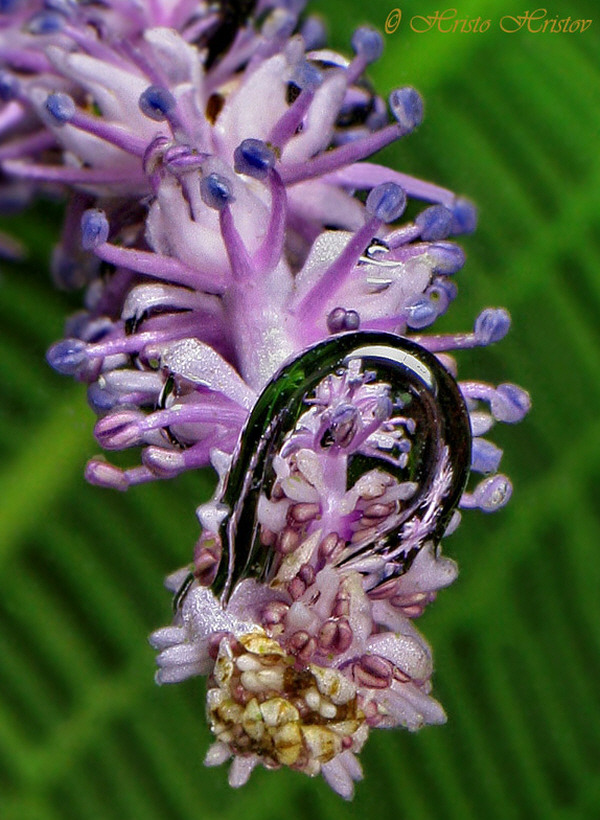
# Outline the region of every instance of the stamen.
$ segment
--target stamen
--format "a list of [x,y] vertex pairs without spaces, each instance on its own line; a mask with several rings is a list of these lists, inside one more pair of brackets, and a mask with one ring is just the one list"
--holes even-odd
[[328,314],[327,321],[327,327],[330,333],[334,334],[346,331],[358,330],[360,326],[360,316],[355,310],[347,310],[341,307],[336,307]]
[[96,247],[95,252],[98,257],[118,267],[128,268],[137,272],[149,275],[157,279],[179,284],[198,289],[210,294],[221,294],[225,287],[224,283],[219,281],[219,276],[213,271],[206,273],[196,268],[191,268],[173,257],[167,257],[157,253],[121,247],[106,242]]
[[4,70],[0,70],[0,102],[7,103],[13,101],[19,96],[20,90],[20,82],[11,72]]
[[473,493],[464,493],[460,502],[460,507],[467,509],[478,508],[487,513],[494,512],[507,504],[512,494],[512,485],[509,479],[502,474],[498,474],[483,480],[475,489]]
[[82,236],[81,241],[82,247],[86,250],[92,250],[107,242],[109,231],[109,224],[105,214],[101,209],[89,209],[84,212],[81,218],[81,226]]
[[531,400],[528,392],[515,385],[508,383],[502,384],[495,388],[488,384],[477,382],[460,382],[460,389],[466,399],[479,400],[489,402],[493,417],[498,421],[511,424],[520,422],[529,411],[531,406]]
[[365,203],[367,211],[382,222],[389,223],[396,221],[402,214],[406,206],[406,195],[400,187],[392,182],[388,182],[373,188],[370,192]]
[[352,237],[336,261],[324,272],[316,283],[303,298],[297,309],[302,315],[317,312],[317,306],[325,304],[345,282],[364,251],[384,221],[395,220],[405,207],[406,199],[401,189],[393,183],[387,183],[372,189],[368,199],[368,210],[373,216]]
[[46,359],[52,368],[63,375],[76,375],[88,362],[86,343],[78,339],[64,339],[51,346],[46,355]]
[[157,122],[166,121],[176,108],[177,103],[174,97],[168,89],[155,85],[151,85],[142,93],[139,99],[139,105],[140,109],[144,115]]
[[234,150],[234,168],[237,173],[243,174],[261,180],[265,180],[275,163],[275,155],[272,149],[268,147],[265,143],[257,139],[246,139]]
[[62,126],[71,121],[75,115],[76,111],[76,107],[73,99],[70,95],[61,92],[48,95],[45,105],[46,110],[54,124],[58,126]]
[[91,459],[86,466],[85,473],[85,477],[88,482],[94,485],[122,491],[126,490],[131,486],[137,485],[155,480],[156,476],[149,470],[142,466],[129,469],[123,470],[100,459]]
[[421,97],[417,91],[411,87],[404,87],[391,92],[389,99],[389,103],[393,113],[404,133],[410,133],[421,124],[423,117],[423,102]]
[[394,91],[390,97],[390,105],[397,120],[397,124],[387,126],[376,132],[321,154],[305,163],[283,164],[280,171],[282,179],[287,185],[330,173],[344,166],[352,164],[376,152],[397,139],[410,133],[420,124],[422,117],[422,102],[417,92],[410,87]]
[[479,346],[485,346],[503,339],[510,327],[510,315],[503,309],[490,308],[483,311],[476,319],[473,333],[454,334],[448,335],[418,336],[411,337],[415,341],[434,353],[455,349],[464,349]]
[[271,196],[270,215],[268,227],[263,242],[252,258],[252,267],[257,271],[267,273],[274,269],[282,257],[286,233],[288,211],[286,190],[277,171],[273,168],[268,171],[268,179]]
[[145,142],[127,131],[122,126],[110,124],[99,117],[90,116],[77,109],[72,98],[68,95],[63,93],[54,93],[49,95],[46,101],[45,109],[54,125],[61,126],[69,124],[108,142],[135,156],[143,157],[147,147]]
[[367,27],[361,27],[356,29],[352,37],[351,42],[353,48],[356,54],[355,58],[346,70],[346,76],[348,85],[353,84],[360,76],[368,65],[378,60],[383,51],[383,39],[380,33],[374,29]]
[[415,225],[419,228],[421,239],[425,241],[434,241],[446,238],[449,234],[451,230],[453,222],[453,213],[449,209],[442,205],[435,205],[419,213],[415,220]]
[[226,177],[216,173],[212,173],[203,177],[200,183],[200,190],[202,199],[207,206],[220,212],[231,202],[235,201],[233,195],[230,184]]
[[475,321],[474,330],[474,335],[478,343],[486,346],[492,343],[500,341],[507,334],[510,327],[510,316],[507,311],[501,308],[498,309],[490,308],[481,312]]
[[0,162],[5,160],[37,154],[55,145],[55,140],[53,135],[44,131],[40,131],[28,137],[22,137],[5,144],[0,150]]
[[58,13],[50,11],[51,12],[41,12],[33,16],[28,24],[27,29],[31,34],[41,36],[53,34],[61,31],[66,22],[64,16]]
[[481,438],[475,437],[472,444],[471,465],[471,469],[476,472],[487,474],[497,472],[502,456],[502,450],[492,443]]

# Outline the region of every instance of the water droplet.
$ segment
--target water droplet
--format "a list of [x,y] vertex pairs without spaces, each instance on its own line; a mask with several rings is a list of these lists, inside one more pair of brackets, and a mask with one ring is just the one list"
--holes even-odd
[[454,379],[432,354],[413,342],[391,334],[366,331],[342,334],[317,344],[283,367],[262,391],[242,433],[220,499],[229,509],[219,532],[222,545],[221,561],[213,589],[227,600],[237,582],[249,576],[268,583],[275,579],[283,561],[290,562],[290,545],[300,553],[303,564],[323,561],[323,552],[301,553],[303,543],[319,543],[314,534],[320,530],[323,539],[333,532],[338,536],[338,547],[328,561],[369,574],[368,564],[381,567],[372,577],[371,586],[406,571],[424,543],[440,539],[462,494],[470,466],[471,433],[467,411]]

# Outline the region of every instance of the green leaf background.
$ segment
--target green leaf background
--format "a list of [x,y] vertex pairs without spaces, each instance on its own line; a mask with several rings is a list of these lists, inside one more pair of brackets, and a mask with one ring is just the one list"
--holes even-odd
[[[448,725],[411,733],[374,732],[362,756],[366,776],[352,805],[344,803],[321,782],[287,771],[257,771],[243,790],[229,790],[224,769],[207,771],[201,763],[210,738],[203,717],[203,686],[198,680],[160,689],[153,684],[153,657],[146,633],[170,620],[170,599],[162,587],[163,575],[188,561],[197,532],[193,509],[208,494],[212,480],[202,473],[120,494],[86,486],[81,474],[85,460],[97,451],[82,388],[52,373],[44,361],[44,350],[60,334],[64,317],[78,301],[53,292],[47,272],[49,247],[61,217],[57,203],[42,202],[28,215],[3,221],[31,247],[26,265],[4,265],[0,281],[0,474],[0,817],[4,820],[126,820],[188,820],[398,817],[413,820],[491,818],[600,818],[600,581],[598,496],[600,488],[600,272],[600,12],[592,1],[558,2],[547,16],[593,19],[585,34],[502,33],[500,17],[522,14],[533,6],[510,0],[461,1],[459,16],[491,19],[487,33],[413,33],[410,16],[435,12],[435,1],[402,3],[403,19],[371,75],[382,93],[409,82],[425,93],[427,118],[420,131],[385,153],[386,162],[470,196],[480,207],[479,231],[464,240],[469,262],[458,276],[460,295],[443,326],[467,329],[482,306],[506,305],[515,320],[509,337],[493,348],[460,354],[461,375],[519,382],[531,391],[535,409],[522,425],[497,429],[495,440],[505,448],[504,466],[516,485],[510,506],[492,517],[471,512],[444,549],[461,563],[461,576],[420,621],[436,652],[435,692],[448,710]],[[357,22],[382,27],[393,5],[385,0],[323,0],[312,7],[328,19],[333,44],[344,49]]]

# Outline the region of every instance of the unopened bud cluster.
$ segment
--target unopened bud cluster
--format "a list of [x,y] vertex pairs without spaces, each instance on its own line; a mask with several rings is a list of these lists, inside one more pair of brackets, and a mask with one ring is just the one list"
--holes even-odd
[[[298,3],[264,0],[251,4],[120,0],[101,2],[23,0],[0,4],[0,206],[25,205],[40,192],[60,193],[66,201],[65,225],[52,255],[52,273],[58,288],[84,290],[83,304],[47,355],[52,368],[83,383],[96,418],[95,437],[103,451],[134,450],[133,467],[120,468],[101,456],[89,461],[85,476],[94,484],[119,490],[213,464],[221,478],[214,499],[198,510],[202,530],[192,565],[169,582],[178,599],[174,625],[154,633],[161,683],[208,674],[208,715],[216,740],[207,763],[233,758],[230,781],[239,786],[258,762],[322,774],[346,798],[361,771],[356,756],[370,727],[404,725],[411,729],[445,719],[430,693],[430,651],[411,622],[457,573],[453,563],[440,557],[439,538],[458,524],[458,507],[493,511],[508,502],[510,479],[498,472],[502,451],[486,438],[495,422],[517,423],[529,409],[529,395],[514,384],[458,381],[454,350],[499,342],[509,329],[510,318],[503,308],[485,307],[470,330],[449,334],[426,332],[457,298],[456,278],[465,256],[453,237],[475,230],[475,207],[448,190],[368,160],[378,150],[412,134],[423,120],[423,100],[413,87],[396,87],[385,101],[373,90],[364,73],[383,51],[382,36],[365,26],[353,33],[351,59],[326,48],[324,26]],[[335,359],[336,339],[345,351],[368,343],[385,347],[390,374],[357,359],[340,375],[338,363],[314,383],[308,365],[298,383],[288,375],[309,351]],[[276,391],[311,383],[291,401],[298,411],[287,430],[284,412],[257,430],[250,424],[276,382]],[[463,427],[452,429],[452,414],[416,384],[422,367],[442,378]],[[395,382],[401,361],[413,363],[413,398],[425,395],[422,413]],[[256,487],[235,472],[237,457],[248,453]],[[246,545],[234,531],[238,514],[254,524]],[[424,437],[427,481],[411,467]],[[410,220],[403,217],[408,201],[421,203]],[[483,480],[463,484],[469,465]],[[450,432],[436,450],[435,437],[442,428]],[[14,246],[0,236],[0,253]],[[282,436],[268,449],[277,424]]]

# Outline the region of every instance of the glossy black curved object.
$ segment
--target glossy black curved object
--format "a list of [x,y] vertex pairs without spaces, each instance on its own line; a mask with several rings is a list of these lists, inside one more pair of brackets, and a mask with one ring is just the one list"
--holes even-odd
[[[379,533],[374,540],[350,544],[338,563],[351,567],[360,557],[371,552],[391,559],[386,577],[404,573],[425,541],[439,541],[463,492],[470,468],[471,433],[468,413],[456,382],[435,356],[414,342],[389,333],[361,331],[333,336],[307,350],[281,368],[260,394],[241,435],[221,497],[229,512],[220,528],[222,558],[213,588],[226,601],[236,582],[248,576],[269,582],[274,556],[261,544],[257,508],[260,493],[269,495],[275,480],[273,459],[293,432],[301,416],[306,413],[315,390],[330,374],[340,376],[352,366],[368,373],[370,383],[385,383],[392,403],[406,419],[410,449],[403,466],[393,465],[383,457],[356,455],[349,465],[349,485],[374,466],[387,472],[398,482],[414,482],[418,489],[394,522],[393,529]],[[331,437],[324,436],[318,445],[324,448],[331,445]]]

